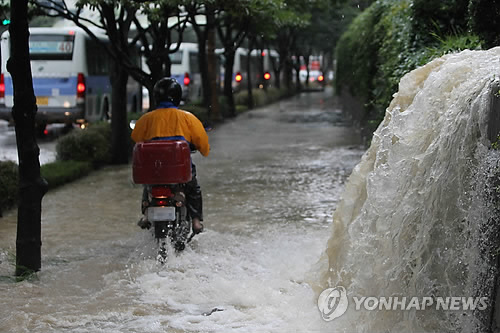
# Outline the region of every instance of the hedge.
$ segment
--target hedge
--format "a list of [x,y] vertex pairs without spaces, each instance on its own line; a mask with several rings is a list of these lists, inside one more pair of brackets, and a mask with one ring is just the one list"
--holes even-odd
[[11,161],[0,161],[0,213],[6,209],[12,207],[17,201],[18,174],[18,168],[17,164]]
[[370,126],[373,131],[385,115],[385,111],[398,87],[401,77],[417,67],[425,64],[431,60],[444,54],[463,50],[480,48],[479,38],[470,32],[457,29],[445,29],[438,25],[435,31],[430,30],[425,32],[427,39],[420,36],[423,32],[415,28],[415,22],[419,11],[413,6],[415,2],[411,0],[378,0],[353,20],[338,42],[336,50],[337,66],[335,84],[337,94],[341,94],[345,88],[353,96],[359,99],[365,107],[365,118],[359,120]]

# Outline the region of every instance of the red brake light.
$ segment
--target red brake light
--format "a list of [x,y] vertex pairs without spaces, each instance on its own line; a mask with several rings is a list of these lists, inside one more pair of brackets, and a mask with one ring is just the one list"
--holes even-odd
[[85,96],[86,87],[84,74],[82,73],[78,73],[77,80],[77,99],[83,99]]
[[152,196],[156,198],[164,198],[173,197],[173,195],[170,189],[170,188],[163,186],[156,186],[152,187]]
[[316,79],[320,82],[322,82],[324,80],[324,76],[322,75],[318,76],[318,79]]
[[264,79],[266,80],[270,80],[271,76],[272,75],[268,72],[264,73]]
[[0,74],[0,98],[4,98],[5,96],[5,89],[4,74],[2,74],[4,73]]
[[190,78],[189,73],[186,72],[184,76],[184,85],[187,86],[190,84]]
[[236,82],[238,82],[238,83],[242,81],[243,78],[240,72],[238,72],[235,77]]

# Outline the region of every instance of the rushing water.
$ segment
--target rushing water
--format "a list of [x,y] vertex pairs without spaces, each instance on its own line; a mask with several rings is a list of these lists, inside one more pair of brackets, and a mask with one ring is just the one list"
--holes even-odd
[[135,226],[139,216],[141,188],[132,184],[130,166],[107,168],[68,186],[49,192],[43,200],[42,235],[42,269],[34,279],[18,283],[13,282],[13,257],[15,250],[15,211],[0,219],[0,332],[271,332],[318,331],[324,324],[316,306],[317,296],[306,278],[325,248],[333,213],[344,187],[344,183],[363,153],[357,133],[343,122],[341,114],[330,97],[331,92],[303,94],[297,98],[244,114],[210,133],[212,152],[208,158],[195,157],[204,196],[206,231],[194,239],[182,254],[169,256],[167,264],[162,266],[155,261],[155,245],[151,235]]
[[[373,296],[380,297],[442,297],[487,296],[491,302],[490,291],[494,269],[488,259],[491,252],[499,249],[487,247],[494,217],[494,210],[485,194],[494,190],[489,188],[498,166],[499,154],[492,150],[487,131],[491,105],[499,97],[500,63],[500,47],[487,51],[465,51],[458,54],[448,55],[410,73],[401,80],[399,90],[388,109],[384,120],[375,133],[372,144],[349,178],[343,198],[334,215],[333,230],[325,253],[318,269],[321,274],[318,291],[328,287],[341,286],[345,288],[349,297]],[[483,319],[491,309],[491,304],[483,311],[446,310],[429,307],[424,310],[415,308],[394,311],[385,309],[357,311],[351,302],[345,315],[332,322],[330,327],[340,332],[485,332],[490,324]]]

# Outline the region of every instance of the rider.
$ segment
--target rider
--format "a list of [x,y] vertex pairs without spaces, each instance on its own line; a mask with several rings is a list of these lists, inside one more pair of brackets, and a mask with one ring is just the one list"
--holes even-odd
[[[136,123],[131,135],[132,139],[136,142],[141,142],[149,140],[184,140],[197,149],[204,156],[208,156],[210,149],[207,134],[201,122],[192,113],[178,109],[182,95],[182,89],[178,82],[173,78],[166,77],[159,80],[155,85],[153,90],[155,102],[158,104],[156,109],[143,115]],[[186,189],[187,208],[192,221],[192,229],[195,234],[199,233],[203,231],[202,197],[201,190],[196,178],[196,169],[194,164],[192,164],[192,180],[187,184]],[[139,225],[144,228],[148,225],[148,221],[144,218],[139,221]],[[143,210],[147,204],[147,198],[143,197]]]

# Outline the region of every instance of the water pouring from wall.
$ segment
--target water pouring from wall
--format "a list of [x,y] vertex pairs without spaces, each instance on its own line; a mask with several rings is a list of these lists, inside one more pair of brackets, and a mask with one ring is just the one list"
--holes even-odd
[[[387,110],[385,118],[374,134],[372,144],[350,177],[341,203],[334,214],[332,234],[319,265],[321,274],[318,291],[329,287],[344,286],[349,296],[407,297],[489,296],[489,310],[493,307],[493,286],[496,273],[495,258],[491,254],[495,246],[495,208],[488,196],[495,190],[492,186],[499,153],[494,150],[488,134],[491,111],[499,94],[500,78],[500,47],[486,51],[465,51],[457,54],[447,55],[409,73],[400,82],[399,90]],[[331,324],[338,330],[365,332],[419,332],[472,331],[490,326],[491,312],[455,311],[439,311],[434,309],[399,311],[355,311],[352,304],[346,314]]]

